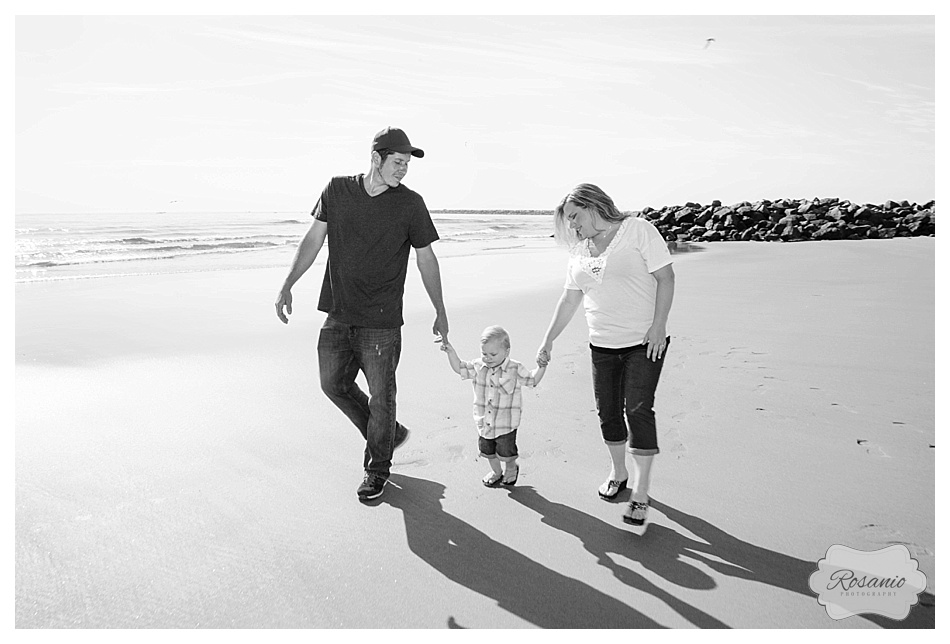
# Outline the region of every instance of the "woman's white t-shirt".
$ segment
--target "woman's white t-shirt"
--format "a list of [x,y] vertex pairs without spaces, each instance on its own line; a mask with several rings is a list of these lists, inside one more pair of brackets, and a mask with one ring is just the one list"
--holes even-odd
[[586,316],[591,344],[604,348],[623,348],[641,344],[654,319],[656,291],[656,281],[652,273],[673,262],[666,242],[655,226],[645,219],[630,216],[623,220],[620,227],[603,254],[591,257],[589,240],[583,240],[571,248],[565,288],[583,291]]

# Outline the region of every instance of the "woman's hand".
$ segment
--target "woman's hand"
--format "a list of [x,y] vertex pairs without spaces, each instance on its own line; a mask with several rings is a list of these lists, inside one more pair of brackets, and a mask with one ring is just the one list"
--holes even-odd
[[545,367],[549,364],[551,357],[552,343],[546,343],[541,346],[538,351],[536,361],[539,367]]
[[666,347],[666,334],[665,327],[654,325],[648,331],[644,339],[644,343],[647,347],[647,355],[653,362],[662,357]]
[[672,305],[675,283],[675,277],[672,266],[668,264],[653,272],[657,287],[653,323],[644,338],[644,342],[647,346],[647,354],[653,362],[662,357],[667,345],[666,323]]

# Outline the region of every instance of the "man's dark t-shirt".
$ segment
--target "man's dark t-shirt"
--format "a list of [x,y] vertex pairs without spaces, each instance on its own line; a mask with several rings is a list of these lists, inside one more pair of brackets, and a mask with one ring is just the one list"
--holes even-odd
[[403,325],[402,311],[404,290],[410,247],[422,248],[440,239],[422,197],[402,184],[373,197],[368,196],[363,186],[363,173],[355,176],[334,177],[326,186],[312,212],[312,216],[327,223],[328,259],[318,309],[342,323],[373,328],[393,328]]

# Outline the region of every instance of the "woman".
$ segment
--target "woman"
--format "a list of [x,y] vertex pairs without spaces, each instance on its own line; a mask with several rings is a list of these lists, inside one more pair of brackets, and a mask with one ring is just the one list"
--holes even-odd
[[552,346],[583,300],[589,331],[595,399],[603,438],[610,456],[610,473],[598,492],[602,499],[610,500],[627,487],[626,449],[633,455],[633,470],[630,503],[622,518],[628,523],[642,527],[647,519],[650,474],[654,456],[659,452],[653,402],[669,339],[666,328],[674,292],[673,262],[666,242],[654,226],[646,220],[621,214],[609,196],[593,184],[580,184],[564,197],[555,212],[555,237],[570,248],[567,280],[538,354],[538,365],[549,364]]

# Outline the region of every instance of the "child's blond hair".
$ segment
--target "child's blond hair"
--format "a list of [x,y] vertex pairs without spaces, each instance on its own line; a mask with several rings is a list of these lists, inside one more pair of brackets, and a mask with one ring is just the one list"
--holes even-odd
[[505,349],[510,349],[510,339],[507,331],[503,327],[496,325],[486,327],[481,337],[481,344],[484,344],[493,340],[501,340]]

